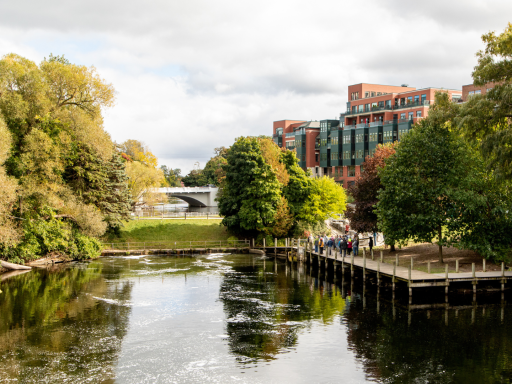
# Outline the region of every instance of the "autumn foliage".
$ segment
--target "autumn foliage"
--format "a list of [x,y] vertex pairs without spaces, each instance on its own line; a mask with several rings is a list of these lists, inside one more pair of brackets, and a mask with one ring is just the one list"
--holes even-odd
[[346,214],[350,221],[352,228],[358,232],[372,232],[377,231],[377,216],[374,211],[374,207],[378,200],[377,198],[378,192],[382,187],[379,175],[379,169],[384,167],[386,159],[395,153],[397,142],[384,145],[379,145],[373,157],[367,157],[363,165],[364,170],[356,179],[354,184],[350,186],[348,191],[353,197],[355,201],[355,208],[348,207]]

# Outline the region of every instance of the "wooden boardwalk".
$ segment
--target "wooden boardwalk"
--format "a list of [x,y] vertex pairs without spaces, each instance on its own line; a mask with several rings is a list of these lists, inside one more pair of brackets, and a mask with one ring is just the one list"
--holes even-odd
[[[450,284],[468,282],[473,285],[473,291],[476,292],[477,284],[484,281],[492,281],[501,283],[501,290],[505,290],[505,284],[512,279],[512,271],[505,271],[503,263],[501,271],[476,272],[473,264],[473,272],[466,272],[460,273],[448,272],[448,268],[444,273],[429,273],[417,270],[408,266],[396,266],[395,263],[392,264],[381,262],[379,258],[375,260],[362,255],[358,256],[348,255],[343,258],[333,250],[328,257],[325,252],[321,255],[311,250],[307,247],[300,246],[298,251],[298,246],[290,246],[286,247],[260,247],[260,249],[264,249],[269,256],[285,253],[292,255],[298,259],[296,260],[312,264],[316,263],[320,266],[328,267],[331,264],[334,268],[335,273],[340,266],[343,273],[349,269],[353,275],[355,270],[362,270],[364,281],[369,274],[377,276],[377,284],[380,284],[383,278],[391,280],[394,291],[396,282],[406,283],[409,288],[409,294],[412,295],[412,288],[433,287],[445,287],[447,293]],[[365,252],[360,251],[361,254]]]

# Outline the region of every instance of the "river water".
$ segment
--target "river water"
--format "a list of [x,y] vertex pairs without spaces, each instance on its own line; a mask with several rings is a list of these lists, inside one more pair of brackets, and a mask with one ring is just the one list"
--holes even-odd
[[376,289],[349,281],[333,284],[331,279],[305,268],[297,269],[284,262],[253,255],[216,255],[194,256],[135,256],[104,258],[92,262],[58,266],[50,270],[37,270],[7,279],[0,283],[0,363],[0,382],[45,383],[347,383],[508,383],[512,378],[512,311],[500,300],[486,306],[462,306],[457,310],[416,310],[410,313],[406,304],[391,301],[390,291],[383,291],[377,300]]

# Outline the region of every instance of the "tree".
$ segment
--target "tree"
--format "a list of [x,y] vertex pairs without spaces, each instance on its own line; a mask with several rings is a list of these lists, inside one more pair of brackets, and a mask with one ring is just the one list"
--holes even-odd
[[191,171],[190,171],[188,175],[184,176],[181,180],[187,188],[188,187],[194,187],[205,186],[207,183],[206,177],[202,169],[195,169]]
[[[103,128],[102,109],[113,106],[114,100],[114,88],[100,78],[94,68],[72,64],[62,56],[51,56],[38,65],[16,54],[7,54],[0,61],[0,176],[2,188],[0,202],[0,255],[19,262],[41,256],[38,252],[66,252],[74,257],[99,255],[99,243],[93,238],[102,235],[106,228],[105,218],[109,215],[103,211],[99,200],[94,202],[86,197],[90,190],[76,188],[63,175],[78,144],[87,146],[95,159],[92,164],[81,168],[92,170],[95,162],[107,162],[112,158],[113,144],[108,134]],[[14,190],[17,198],[11,198]]]
[[146,205],[151,205],[159,201],[165,200],[156,190],[161,184],[164,179],[164,176],[162,170],[157,168],[149,167],[137,161],[135,161],[126,163],[126,173],[128,177],[128,186],[131,194],[132,206],[134,207],[138,207]]
[[475,95],[470,98],[462,105],[454,122],[461,130],[465,138],[473,144],[478,146],[487,161],[488,168],[494,171],[499,179],[512,180],[512,73],[512,25],[510,22],[504,32],[498,35],[493,32],[483,35],[482,39],[486,46],[485,50],[477,52],[478,62],[472,74],[475,86],[486,86],[493,89],[487,91],[485,95]]
[[237,233],[265,232],[266,228],[271,227],[275,221],[276,208],[281,201],[280,184],[270,165],[266,163],[262,153],[260,142],[257,138],[239,137],[228,152],[227,161],[223,168],[226,175],[222,190],[218,198],[219,213],[224,216],[222,223],[229,229]]
[[349,187],[349,192],[355,201],[355,209],[348,208],[346,214],[351,224],[352,228],[358,232],[376,232],[378,228],[377,221],[377,215],[375,211],[375,206],[378,201],[378,193],[382,186],[379,174],[379,170],[385,167],[385,160],[395,153],[396,143],[377,146],[375,154],[371,157],[367,157],[363,165],[364,172],[358,175],[353,185]]
[[156,156],[150,151],[148,146],[141,142],[133,139],[129,139],[124,142],[119,146],[121,151],[127,155],[128,155],[131,160],[139,162],[149,167],[157,167],[158,160]]
[[439,247],[439,260],[443,263],[442,246],[457,243],[464,227],[465,212],[482,205],[482,198],[474,191],[475,183],[481,179],[481,168],[473,153],[463,140],[445,126],[433,122],[427,118],[416,124],[414,129],[404,136],[394,155],[389,157],[384,168],[379,173],[383,188],[378,192],[377,214],[380,228],[386,237],[387,241],[403,243],[409,239],[422,242],[432,242],[436,236]]
[[274,217],[274,223],[271,227],[267,228],[267,233],[275,237],[281,238],[286,236],[289,232],[293,224],[293,216],[290,211],[285,197],[281,195],[281,198],[276,208],[276,213]]
[[0,244],[5,244],[8,246],[13,246],[19,241],[19,232],[18,227],[11,213],[16,200],[17,183],[15,179],[7,175],[3,165],[9,154],[11,143],[11,136],[2,118],[0,116],[0,201]]
[[305,202],[302,215],[307,222],[313,223],[326,220],[327,219],[334,216],[334,214],[340,214],[344,212],[346,208],[346,194],[344,189],[331,178],[324,176],[324,177],[313,179],[311,186],[311,192],[307,201]]
[[314,223],[313,218],[304,212],[304,206],[309,199],[312,192],[312,187],[313,181],[311,178],[309,173],[307,173],[299,166],[297,157],[294,151],[285,150],[281,152],[281,160],[285,166],[288,177],[288,183],[283,188],[283,194],[286,198],[291,212],[298,221],[302,220],[310,224]]
[[77,141],[74,145],[74,150],[69,157],[67,163],[63,176],[64,178],[77,195],[81,196],[83,200],[86,204],[92,204],[98,208],[103,215],[110,229],[116,229],[121,225],[122,221],[130,219],[130,213],[132,205],[131,196],[128,186],[128,179],[125,169],[125,165],[119,153],[113,153],[112,158],[107,161],[98,156],[90,146]]
[[169,168],[165,165],[163,165],[159,168],[163,171],[165,181],[163,182],[161,186],[164,187],[180,187],[181,185],[181,169],[178,168],[174,169]]
[[211,184],[219,186],[221,184],[223,176],[222,170],[222,166],[226,164],[226,160],[228,149],[224,147],[219,147],[214,149],[215,156],[210,159],[206,164],[203,172],[205,179],[205,184]]

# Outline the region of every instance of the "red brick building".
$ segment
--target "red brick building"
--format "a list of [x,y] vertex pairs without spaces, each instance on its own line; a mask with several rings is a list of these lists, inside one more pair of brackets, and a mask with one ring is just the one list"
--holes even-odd
[[[415,122],[427,116],[430,105],[434,103],[435,92],[447,92],[453,101],[461,100],[463,91],[437,88],[429,88],[417,89],[406,85],[394,86],[360,83],[348,87],[348,100],[345,113],[341,114],[339,120],[304,121],[288,120],[276,121],[273,128],[274,140],[281,147],[296,150],[300,166],[304,169],[311,169],[313,176],[329,175],[346,188],[361,171],[361,165],[366,157],[373,155],[378,144],[386,143],[398,140],[409,131]],[[470,86],[465,86],[471,92]]]

